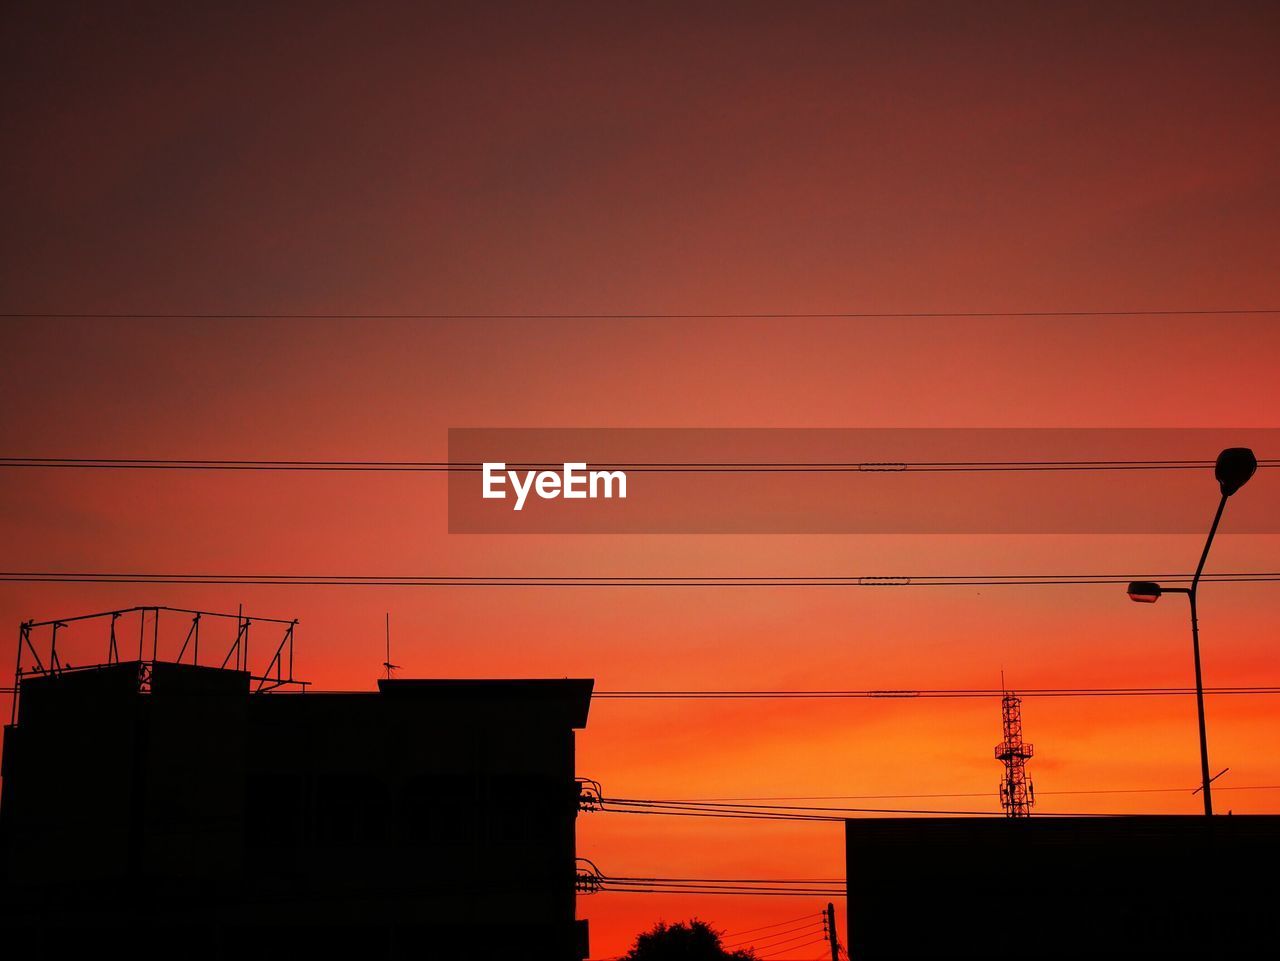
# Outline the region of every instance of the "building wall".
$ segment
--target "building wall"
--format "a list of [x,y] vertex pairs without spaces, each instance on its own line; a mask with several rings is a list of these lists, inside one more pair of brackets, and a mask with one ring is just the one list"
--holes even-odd
[[854,959],[979,958],[1097,958],[1264,957],[1274,953],[1278,935],[1271,870],[1280,852],[1280,816],[1177,817],[861,819],[846,821],[848,897],[847,940]]
[[283,937],[322,956],[348,943],[373,958],[468,953],[491,938],[520,945],[520,957],[578,959],[585,928],[574,920],[575,832],[574,728],[585,724],[590,681],[401,682],[378,693],[249,695],[246,674],[157,664],[147,694],[138,693],[137,663],[24,682],[18,725],[6,730],[4,791],[0,816],[7,889],[2,914],[42,919],[18,931],[38,949],[77,950],[77,938],[127,937],[142,924],[171,951],[210,957],[242,957]]

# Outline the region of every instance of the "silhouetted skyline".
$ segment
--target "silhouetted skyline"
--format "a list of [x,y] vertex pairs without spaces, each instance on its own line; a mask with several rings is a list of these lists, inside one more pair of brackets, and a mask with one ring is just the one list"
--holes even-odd
[[[1272,4],[940,8],[932,4],[661,6],[638,11],[555,5],[441,11],[379,3],[355,6],[25,6],[9,14],[0,98],[11,134],[0,165],[6,224],[0,267],[0,456],[447,461],[450,427],[1280,428],[1280,316],[1211,311],[1278,307],[1280,85]],[[142,604],[299,617],[300,670],[318,689],[371,691],[385,673],[387,612],[400,677],[594,677],[600,690],[997,690],[1002,668],[1012,690],[1120,686],[1185,688],[1191,681],[1185,609],[1129,604],[1122,585],[891,587],[342,587],[206,584],[0,583],[0,659],[13,656],[19,622]],[[444,474],[0,468],[2,571],[603,576],[1187,573],[1213,513],[1213,477],[1188,535],[450,535]],[[618,798],[763,799],[741,803],[998,810],[999,698],[597,700],[576,771]],[[1193,813],[1199,810],[1194,700],[1185,696],[1027,697],[1039,812]],[[845,869],[839,824],[590,814],[579,819],[579,850],[613,874],[633,877],[839,878]],[[1273,584],[1205,583],[1200,620],[1209,686],[1280,683]],[[1280,740],[1274,697],[1210,696],[1216,810],[1276,811],[1280,763],[1258,747]],[[802,913],[808,900],[602,893],[582,900],[597,957],[617,954],[656,920],[705,916],[733,931]],[[1278,496],[1267,468],[1228,511],[1208,572],[1273,571],[1279,540],[1231,526]],[[204,317],[219,315],[505,315],[505,319]],[[1210,310],[1202,315],[953,316],[961,314]],[[1118,470],[1105,481],[1138,497],[1160,477]],[[21,312],[185,316],[32,318]],[[912,317],[688,316],[937,313]]]

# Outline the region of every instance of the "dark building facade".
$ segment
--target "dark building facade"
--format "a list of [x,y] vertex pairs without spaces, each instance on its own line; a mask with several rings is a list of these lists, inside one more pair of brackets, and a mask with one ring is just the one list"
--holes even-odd
[[852,959],[997,958],[1103,959],[1110,958],[1255,958],[1276,956],[1280,926],[1276,909],[1276,866],[1280,852],[1280,816],[1139,816],[1127,817],[945,818],[860,819],[846,821],[849,955]]
[[131,956],[233,958],[297,956],[400,958],[512,957],[574,961],[587,956],[587,923],[575,918],[575,731],[586,726],[592,680],[387,680],[374,693],[251,694],[249,673],[183,664],[133,661],[22,678],[16,724],[6,727],[0,823],[5,889],[1,908],[7,945],[51,956],[97,955],[111,946]]

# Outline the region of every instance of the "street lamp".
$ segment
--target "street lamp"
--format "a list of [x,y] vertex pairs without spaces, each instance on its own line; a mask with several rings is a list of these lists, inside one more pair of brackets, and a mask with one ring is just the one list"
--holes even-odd
[[1131,600],[1141,603],[1155,603],[1164,591],[1159,584],[1154,582],[1136,581],[1129,584],[1128,593]]
[[1255,473],[1257,465],[1256,457],[1249,448],[1230,448],[1222,451],[1215,464],[1215,475],[1221,491],[1221,498],[1214,517],[1196,570],[1189,588],[1162,587],[1159,583],[1144,581],[1131,582],[1127,587],[1130,600],[1141,603],[1154,603],[1165,593],[1184,593],[1189,598],[1195,675],[1204,812],[1207,817],[1213,815],[1212,806],[1203,691],[1198,630],[1197,595],[1199,582],[1228,498],[1239,490]]

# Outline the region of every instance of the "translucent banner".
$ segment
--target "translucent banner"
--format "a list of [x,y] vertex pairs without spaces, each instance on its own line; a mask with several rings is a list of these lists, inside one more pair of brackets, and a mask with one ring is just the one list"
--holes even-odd
[[1220,496],[1213,463],[1223,448],[1251,447],[1260,463],[1256,475],[1231,499],[1222,532],[1279,533],[1280,523],[1280,429],[590,429],[450,429],[449,530],[455,533],[992,533],[1189,533],[1206,531]]

